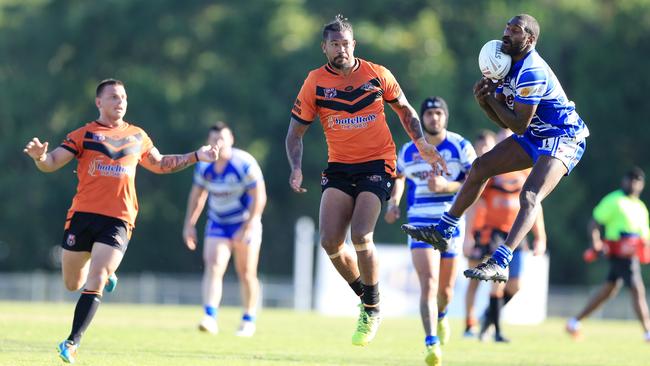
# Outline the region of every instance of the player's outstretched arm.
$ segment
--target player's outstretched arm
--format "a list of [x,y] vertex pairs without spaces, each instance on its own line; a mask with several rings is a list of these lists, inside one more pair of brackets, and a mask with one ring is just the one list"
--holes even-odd
[[302,124],[292,117],[285,141],[287,156],[291,168],[291,172],[289,180],[289,185],[294,192],[303,193],[307,191],[306,189],[301,186],[303,178],[301,167],[303,151],[303,137],[309,127],[309,125]]
[[157,148],[153,147],[140,162],[141,165],[148,170],[158,174],[165,174],[178,172],[199,161],[210,162],[216,161],[218,157],[219,148],[215,146],[205,145],[196,151],[190,153],[179,155],[161,155]]
[[414,142],[423,159],[431,165],[435,174],[437,175],[443,172],[448,174],[446,163],[435,147],[427,142],[424,137],[419,118],[416,111],[409,103],[402,92],[395,102],[389,104],[398,116],[406,132]]
[[196,224],[205,205],[209,193],[201,186],[194,184],[188,197],[186,212],[183,230],[183,239],[188,249],[195,250],[198,239],[196,229]]
[[41,143],[38,138],[35,137],[27,143],[23,151],[25,153],[34,160],[34,162],[38,169],[43,172],[52,172],[59,169],[71,161],[74,157],[73,153],[61,147],[58,147],[50,153],[47,153],[49,143],[47,142]]

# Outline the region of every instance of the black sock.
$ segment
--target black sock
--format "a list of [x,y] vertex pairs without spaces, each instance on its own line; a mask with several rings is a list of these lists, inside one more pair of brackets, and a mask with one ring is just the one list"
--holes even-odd
[[379,297],[378,284],[372,285],[367,285],[363,284],[363,293],[361,296],[364,306],[365,311],[370,315],[373,316],[379,313]]
[[101,297],[100,292],[83,290],[81,295],[78,301],[75,309],[72,330],[68,338],[76,344],[79,344],[81,337],[90,324],[101,302]]
[[503,304],[504,306],[513,298],[514,294],[511,294],[507,292],[504,293],[503,302],[504,300]]
[[357,296],[361,297],[363,293],[363,285],[361,281],[361,277],[359,275],[359,277],[350,283],[349,284],[349,285],[355,293]]
[[497,297],[492,297],[491,295],[490,299],[489,310],[491,320],[495,327],[495,334],[499,335],[501,334],[500,329],[500,318],[501,302],[501,298]]

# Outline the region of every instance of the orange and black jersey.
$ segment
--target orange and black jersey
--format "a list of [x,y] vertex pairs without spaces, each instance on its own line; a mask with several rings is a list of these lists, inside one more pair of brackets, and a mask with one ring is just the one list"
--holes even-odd
[[383,102],[395,102],[402,92],[395,78],[389,70],[382,66],[357,58],[352,72],[347,76],[328,64],[310,72],[303,85],[292,109],[292,117],[300,123],[309,124],[318,116],[325,132],[328,148],[328,161],[352,164],[384,159],[389,166],[390,173],[394,175],[396,155],[394,142],[386,121]]
[[136,168],[141,159],[145,157],[154,145],[143,129],[125,122],[122,126],[111,128],[94,121],[68,134],[61,147],[74,154],[78,162],[77,170],[78,182],[77,190],[68,213],[69,220],[75,212],[85,212],[99,214],[120,219],[133,226],[138,210],[138,205],[135,187],[135,178]]

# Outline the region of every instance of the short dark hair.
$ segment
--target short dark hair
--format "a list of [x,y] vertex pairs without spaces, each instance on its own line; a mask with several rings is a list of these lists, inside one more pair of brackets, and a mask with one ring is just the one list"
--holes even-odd
[[515,17],[521,20],[525,23],[524,30],[526,32],[529,34],[534,36],[536,42],[539,38],[540,33],[540,29],[538,21],[532,16],[528,14],[520,14]]
[[328,39],[329,32],[342,32],[349,31],[353,36],[353,29],[350,23],[347,18],[340,14],[337,14],[332,21],[324,25],[322,36],[324,41]]
[[645,173],[640,167],[636,166],[634,167],[633,167],[625,173],[624,177],[629,179],[632,180],[645,180]]
[[228,125],[225,122],[221,121],[217,121],[216,123],[209,128],[209,132],[220,132],[225,129],[228,129],[232,131]]
[[97,97],[101,96],[102,92],[103,92],[104,88],[110,85],[120,85],[124,86],[124,83],[121,81],[116,79],[108,78],[110,79],[105,79],[100,82],[96,88],[96,97]]

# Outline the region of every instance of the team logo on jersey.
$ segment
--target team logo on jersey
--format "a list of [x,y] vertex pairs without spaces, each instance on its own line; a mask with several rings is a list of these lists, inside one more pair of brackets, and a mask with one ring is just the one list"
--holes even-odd
[[93,137],[93,140],[98,142],[102,142],[106,140],[106,136],[105,136],[101,134],[93,134],[92,139]]
[[131,167],[125,167],[121,165],[117,164],[107,164],[103,163],[102,159],[95,159],[89,164],[88,171],[89,176],[97,176],[118,177],[133,175],[135,174],[135,166]]
[[324,91],[324,96],[326,99],[330,99],[335,98],[337,94],[337,90],[334,88],[325,88]]
[[368,82],[364,84],[360,87],[360,88],[365,91],[374,91],[376,88],[376,86],[375,86],[369,82]]
[[375,121],[377,118],[377,114],[368,114],[370,115],[355,116],[351,117],[341,118],[338,116],[332,116],[328,117],[328,126],[329,128],[345,130],[352,129],[357,129],[364,128],[368,127],[370,123]]
[[372,175],[367,177],[369,181],[377,183],[378,182],[382,181],[383,179],[381,175]]
[[76,243],[76,238],[74,234],[69,233],[67,236],[66,241],[66,245],[70,247],[74,246]]

